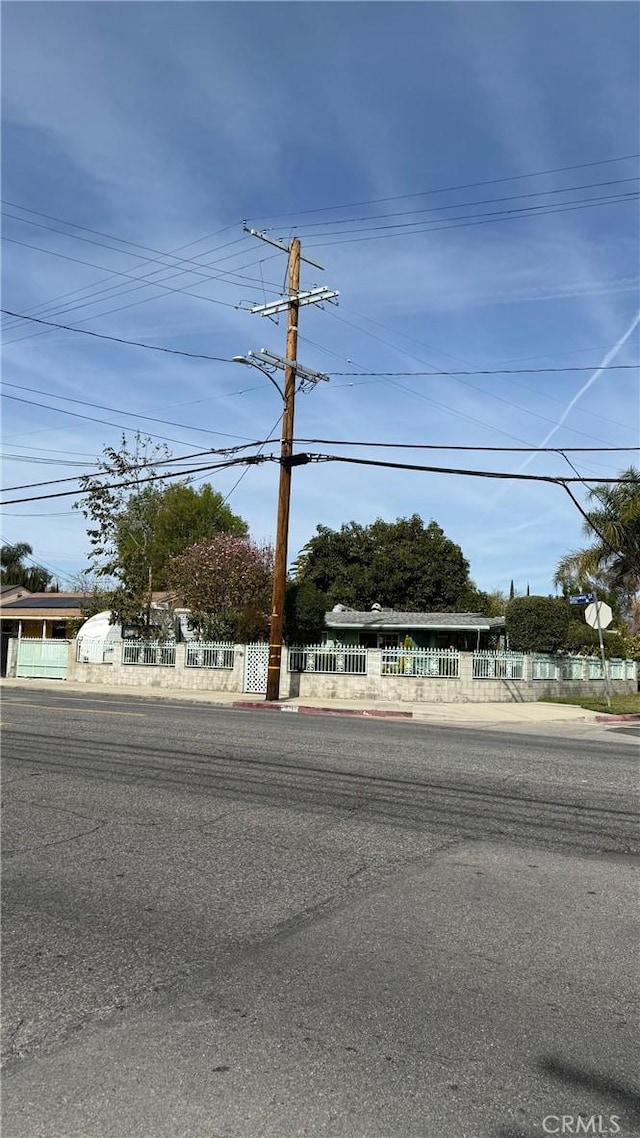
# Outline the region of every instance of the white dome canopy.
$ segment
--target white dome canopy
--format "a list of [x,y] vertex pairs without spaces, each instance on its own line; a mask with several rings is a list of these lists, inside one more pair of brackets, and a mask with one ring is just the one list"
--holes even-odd
[[120,626],[116,625],[110,623],[111,612],[108,610],[93,615],[82,625],[77,635],[77,639],[116,640],[121,639]]

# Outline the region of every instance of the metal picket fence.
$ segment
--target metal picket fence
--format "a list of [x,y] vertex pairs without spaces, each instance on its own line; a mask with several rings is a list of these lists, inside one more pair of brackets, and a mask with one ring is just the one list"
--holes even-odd
[[175,667],[176,657],[176,647],[174,642],[143,641],[137,640],[127,640],[123,642],[122,664],[128,665]]
[[366,675],[367,671],[367,649],[355,646],[334,646],[321,645],[302,647],[290,647],[288,651],[288,672],[332,673]]
[[455,649],[414,649],[392,648],[382,650],[381,667],[381,674],[399,676],[404,675],[409,677],[458,678],[460,674],[460,653]]
[[550,655],[544,654],[534,654],[531,659],[531,678],[533,681],[540,680],[557,680],[561,678],[561,664],[560,660]]
[[231,643],[203,642],[194,641],[186,644],[185,663],[186,668],[223,669],[233,669],[235,661],[235,645]]
[[521,653],[484,650],[473,651],[473,679],[498,679],[525,680],[525,656]]
[[114,650],[115,644],[113,640],[107,640],[91,638],[81,638],[77,640],[76,649],[76,660],[78,663],[93,664],[113,664]]

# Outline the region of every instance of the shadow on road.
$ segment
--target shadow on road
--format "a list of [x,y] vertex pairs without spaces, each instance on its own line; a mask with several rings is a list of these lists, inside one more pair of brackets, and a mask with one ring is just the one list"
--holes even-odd
[[186,794],[209,795],[241,802],[252,801],[276,806],[356,812],[386,822],[418,827],[427,825],[468,838],[476,837],[539,842],[575,851],[626,852],[637,849],[638,813],[615,805],[594,805],[590,788],[574,787],[553,797],[522,785],[505,791],[504,782],[490,776],[405,778],[350,768],[338,757],[321,765],[305,757],[304,750],[278,758],[262,751],[225,754],[212,742],[210,749],[177,753],[174,745],[160,740],[151,744],[140,741],[61,738],[38,732],[10,733],[5,738],[5,756],[9,762],[28,765],[31,775],[46,772],[96,780],[171,789]]

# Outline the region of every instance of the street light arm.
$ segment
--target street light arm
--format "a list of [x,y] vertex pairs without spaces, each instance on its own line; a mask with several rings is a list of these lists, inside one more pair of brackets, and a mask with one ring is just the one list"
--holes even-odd
[[242,364],[246,366],[253,367],[262,372],[269,380],[277,390],[282,400],[285,400],[284,392],[280,385],[268,371],[251,357],[235,356],[232,361],[233,362]]

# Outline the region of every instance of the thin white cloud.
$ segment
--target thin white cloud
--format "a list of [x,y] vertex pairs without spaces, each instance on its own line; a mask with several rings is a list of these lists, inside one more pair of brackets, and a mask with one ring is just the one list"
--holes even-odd
[[[608,365],[614,360],[618,353],[633,333],[640,323],[640,310],[634,318],[629,326],[603,358],[599,366],[573,397],[563,411],[557,422],[538,445],[538,452],[545,447],[565,422],[571,412],[582,397],[600,377]],[[535,459],[536,455],[532,454],[523,461],[519,468],[520,473]]]

